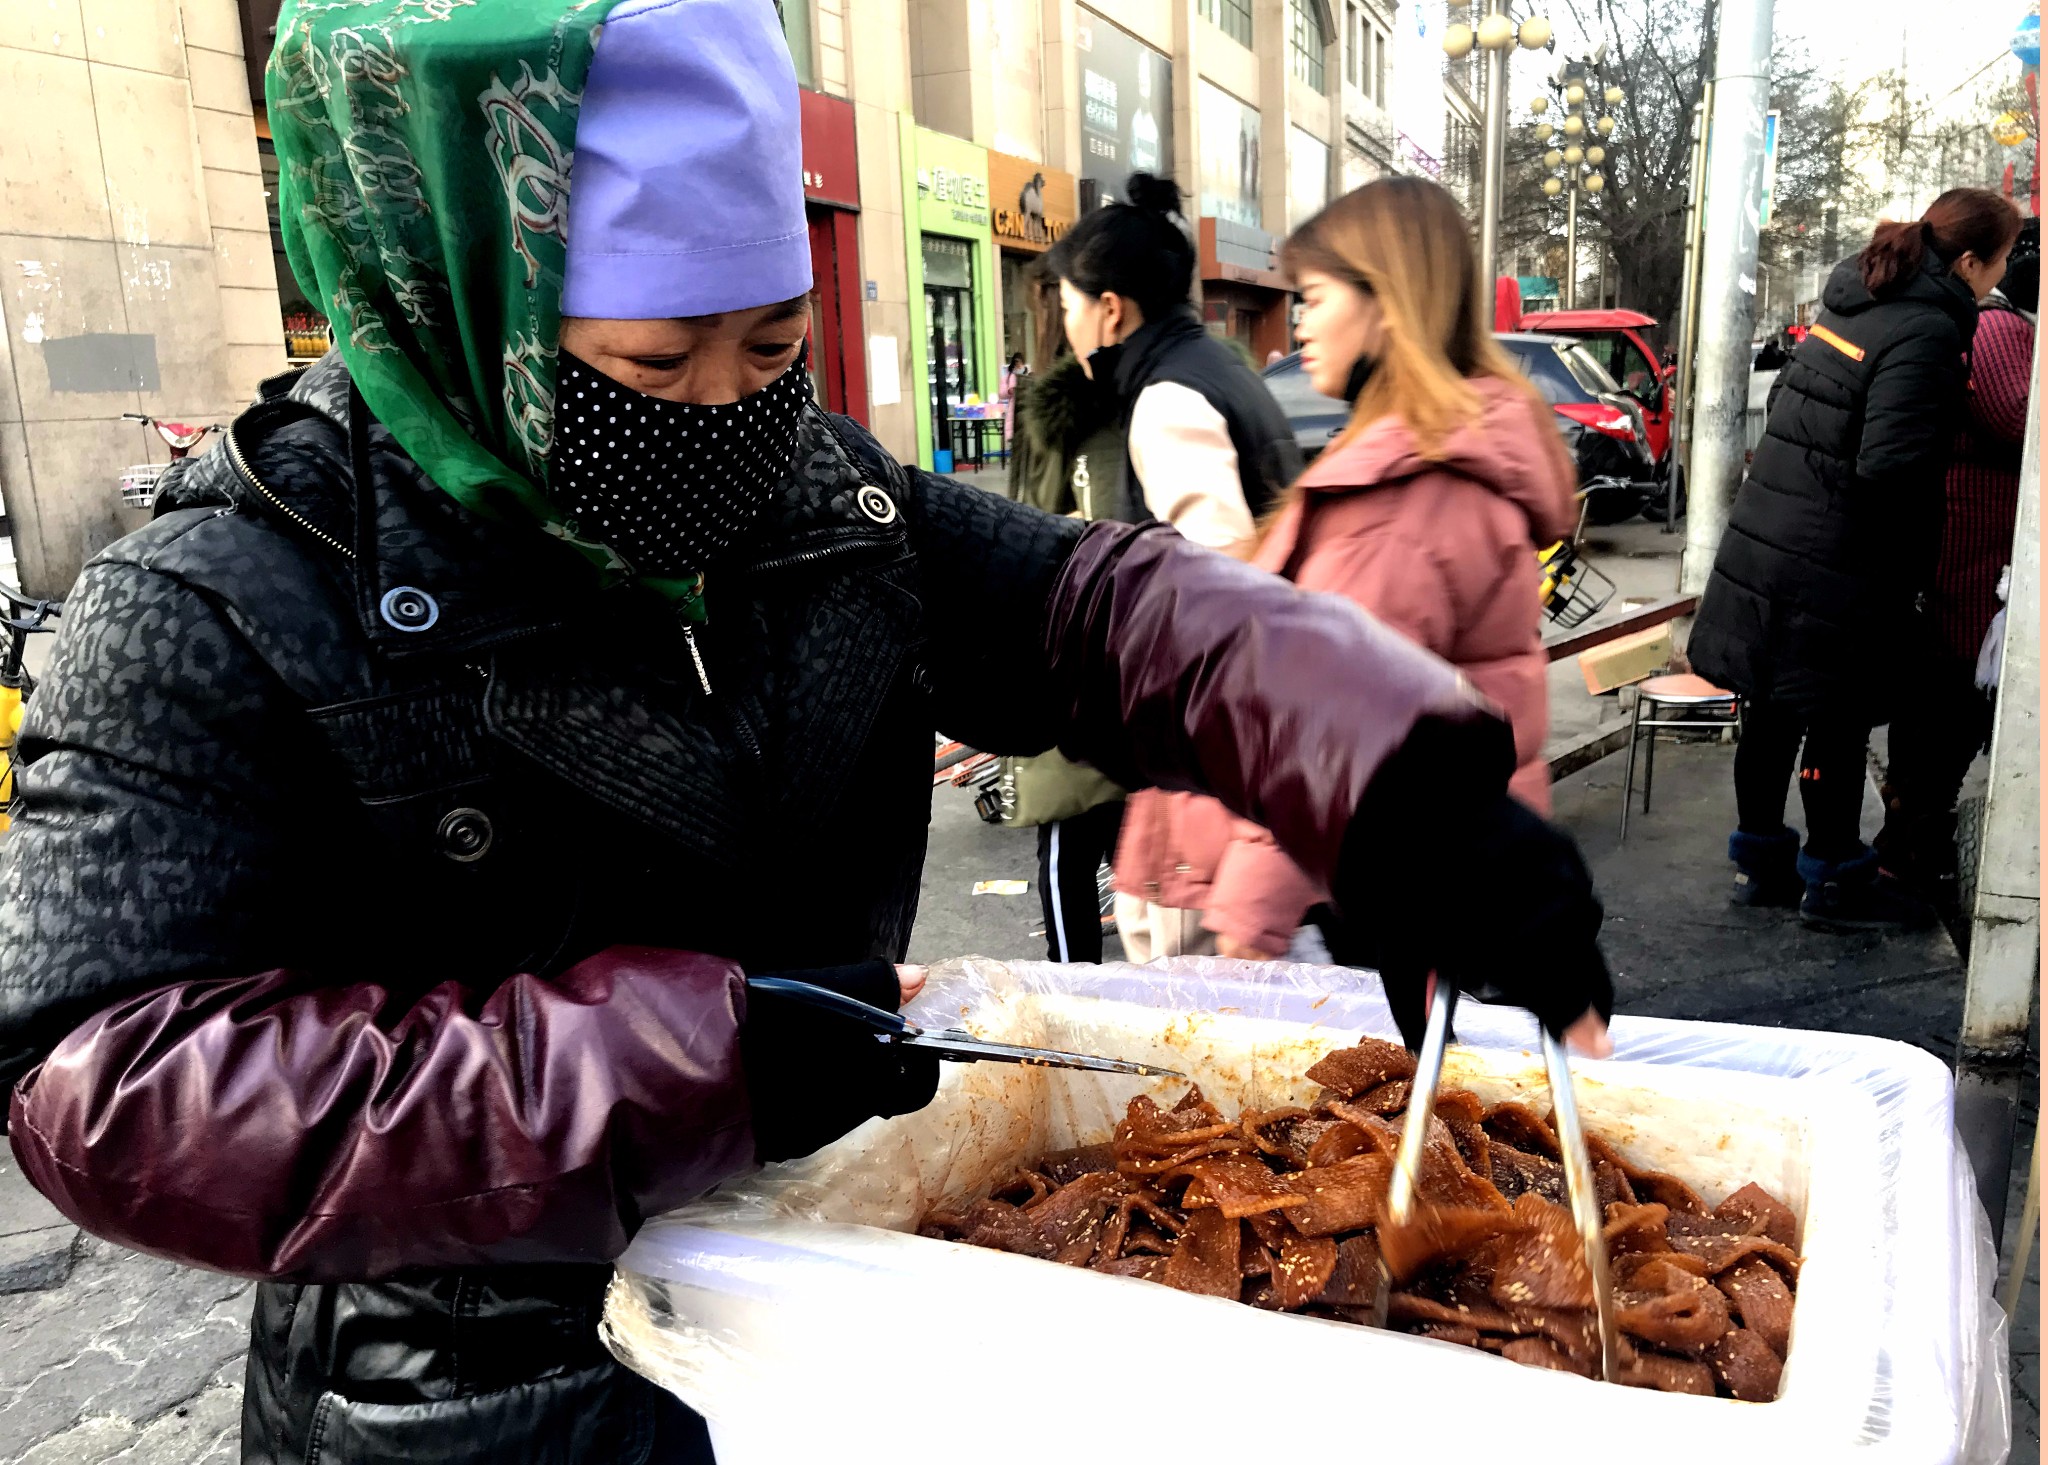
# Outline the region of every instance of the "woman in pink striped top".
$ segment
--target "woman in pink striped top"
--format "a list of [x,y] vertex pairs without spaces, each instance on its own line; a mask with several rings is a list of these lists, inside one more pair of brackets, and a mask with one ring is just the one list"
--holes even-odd
[[2033,378],[2039,263],[2039,220],[2028,218],[2013,249],[2003,285],[1983,301],[1971,353],[1968,415],[1957,434],[1954,457],[1945,479],[1946,511],[1939,562],[1926,602],[1931,644],[1913,696],[1892,723],[1885,793],[1886,823],[1876,842],[1885,867],[1944,908],[1952,908],[1957,871],[1956,802],[1971,761],[1990,739],[1992,700],[1974,684],[1978,653],[1999,606],[1998,583],[2012,559],[2019,491],[2022,445]]

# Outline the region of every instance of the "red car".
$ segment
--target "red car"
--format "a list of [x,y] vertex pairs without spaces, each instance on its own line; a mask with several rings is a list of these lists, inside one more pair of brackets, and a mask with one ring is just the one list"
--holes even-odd
[[1580,340],[1627,394],[1642,406],[1650,453],[1661,472],[1668,460],[1675,398],[1675,368],[1663,368],[1654,334],[1659,322],[1639,312],[1615,309],[1531,312],[1519,316],[1520,331],[1572,336]]

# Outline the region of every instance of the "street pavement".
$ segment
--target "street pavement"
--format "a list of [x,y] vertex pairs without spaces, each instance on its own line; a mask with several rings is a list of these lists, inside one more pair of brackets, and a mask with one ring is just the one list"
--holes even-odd
[[[1951,1059],[1961,1011],[1962,965],[1946,934],[1838,937],[1807,931],[1787,914],[1739,910],[1726,905],[1725,837],[1734,817],[1729,746],[1692,742],[1659,748],[1654,806],[1633,816],[1625,849],[1617,839],[1623,760],[1613,756],[1563,781],[1556,790],[1556,817],[1579,838],[1607,908],[1606,944],[1624,1011],[1664,1016],[1866,1032],[1908,1041]],[[249,1288],[242,1282],[176,1267],[77,1235],[28,1189],[9,1160],[0,1161],[0,1294],[0,1350],[0,1465],[184,1465],[233,1461]],[[913,961],[964,955],[1043,957],[1033,832],[991,828],[975,818],[970,794],[947,786],[935,794],[921,914],[910,946]],[[1618,597],[1659,598],[1672,592],[1676,542],[1647,525],[1596,532],[1592,555],[1620,585]],[[2021,1299],[2013,1348],[2014,1465],[2039,1465],[2038,1249]],[[1614,698],[1595,704],[1570,662],[1553,668],[1553,745],[1621,714]],[[2011,1255],[2036,1111],[2037,1084],[2028,1084],[2005,1250]],[[1023,896],[973,895],[976,881],[1028,881]],[[1484,891],[1472,891],[1475,918],[1484,915]],[[1874,794],[1865,807],[1870,830],[1878,818]]]

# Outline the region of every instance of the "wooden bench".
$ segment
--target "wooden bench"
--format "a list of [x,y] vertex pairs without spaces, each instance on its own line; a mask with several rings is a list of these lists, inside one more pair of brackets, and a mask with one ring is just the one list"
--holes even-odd
[[1647,605],[1627,608],[1624,614],[1610,621],[1544,636],[1543,642],[1548,660],[1553,663],[1613,641],[1691,614],[1697,609],[1698,596],[1680,596]]

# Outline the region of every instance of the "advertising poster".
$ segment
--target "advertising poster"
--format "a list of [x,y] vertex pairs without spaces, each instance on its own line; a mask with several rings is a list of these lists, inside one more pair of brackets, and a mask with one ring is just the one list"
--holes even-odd
[[1288,156],[1288,229],[1298,228],[1328,203],[1328,183],[1330,152],[1328,145],[1299,127],[1290,128]]
[[1198,89],[1200,173],[1200,213],[1255,228],[1261,227],[1260,162],[1261,123],[1259,113],[1204,79]]
[[1077,45],[1082,107],[1082,181],[1094,184],[1101,200],[1122,200],[1129,175],[1140,170],[1170,177],[1173,167],[1171,128],[1173,103],[1170,59],[1085,8],[1078,13]]

